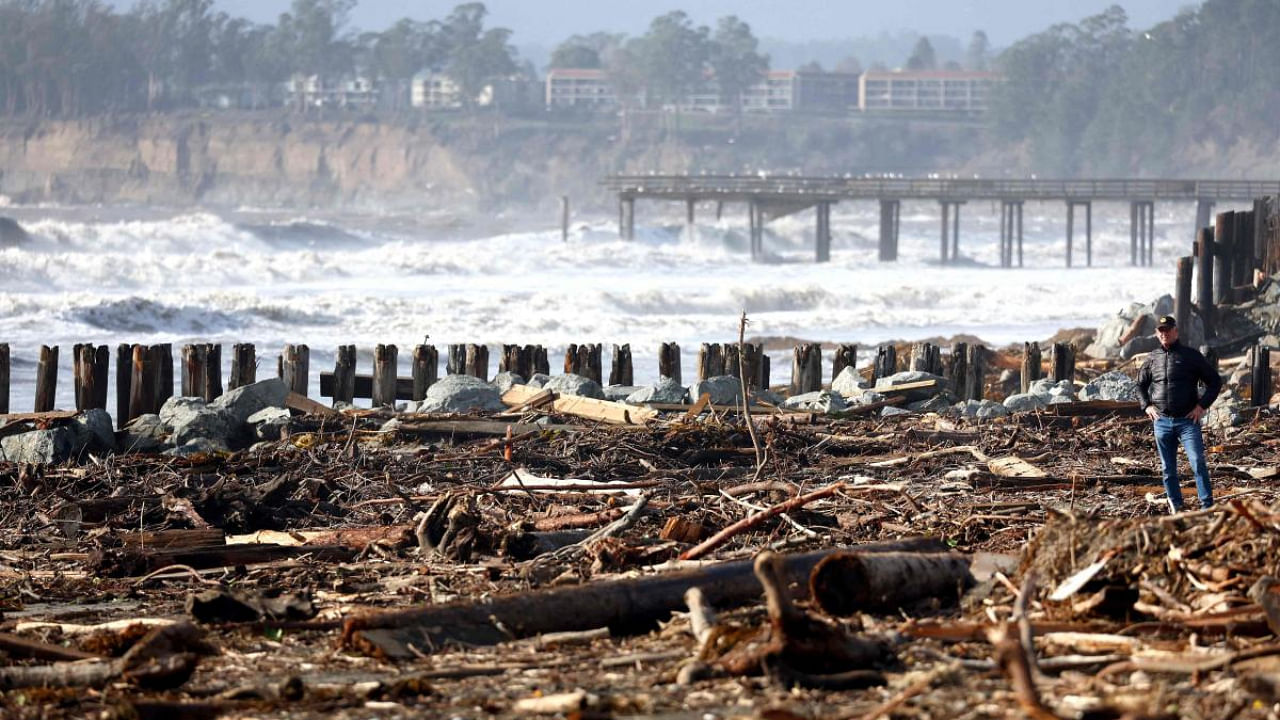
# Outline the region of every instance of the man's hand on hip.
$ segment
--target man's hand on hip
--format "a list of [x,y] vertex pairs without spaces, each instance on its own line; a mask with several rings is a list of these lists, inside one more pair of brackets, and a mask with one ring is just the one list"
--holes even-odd
[[1158,410],[1152,405],[1148,405],[1145,411],[1145,414],[1154,421],[1159,419],[1160,415]]
[[1198,403],[1189,414],[1186,416],[1194,422],[1198,423],[1204,415],[1205,410]]

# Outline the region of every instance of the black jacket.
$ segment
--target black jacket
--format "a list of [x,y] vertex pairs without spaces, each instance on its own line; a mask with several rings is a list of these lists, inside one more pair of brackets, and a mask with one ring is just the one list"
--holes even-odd
[[[1178,418],[1187,416],[1197,403],[1207,410],[1218,396],[1221,386],[1221,380],[1216,370],[1200,352],[1176,341],[1169,349],[1159,346],[1149,354],[1139,373],[1138,388],[1141,408],[1145,411],[1152,404],[1163,416]],[[1205,394],[1199,395],[1197,382],[1204,382]]]

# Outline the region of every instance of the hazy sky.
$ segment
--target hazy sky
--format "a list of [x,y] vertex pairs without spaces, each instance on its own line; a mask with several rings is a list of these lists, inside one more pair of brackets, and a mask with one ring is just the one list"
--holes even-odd
[[[720,16],[735,14],[750,24],[757,36],[793,41],[853,38],[910,30],[925,34],[948,35],[967,39],[975,29],[985,30],[994,45],[1004,45],[1058,22],[1073,22],[1118,3],[1114,0],[703,0],[641,2],[609,0],[488,0],[489,25],[513,29],[515,44],[555,44],[573,34],[603,30],[641,35],[651,19],[671,10],[684,9],[697,23],[711,25]],[[418,19],[441,19],[460,2],[432,0],[407,3],[402,0],[360,0],[352,15],[352,23],[362,29],[381,30],[405,15]],[[1129,14],[1131,28],[1145,28],[1172,17],[1180,8],[1198,4],[1179,0],[1124,0],[1119,3]],[[272,22],[291,5],[289,0],[216,0],[219,9],[260,22]]]

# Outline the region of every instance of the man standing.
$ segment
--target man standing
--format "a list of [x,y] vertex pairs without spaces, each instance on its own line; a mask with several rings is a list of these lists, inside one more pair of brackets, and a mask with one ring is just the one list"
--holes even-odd
[[[1141,408],[1154,422],[1154,436],[1162,467],[1162,477],[1171,511],[1176,513],[1183,510],[1183,498],[1177,471],[1177,446],[1181,443],[1193,472],[1201,506],[1206,509],[1214,504],[1199,421],[1218,395],[1221,387],[1221,380],[1216,370],[1198,350],[1179,343],[1175,318],[1166,314],[1158,319],[1156,333],[1160,346],[1149,354],[1139,373],[1138,390]],[[1199,394],[1198,383],[1204,383],[1204,395]]]

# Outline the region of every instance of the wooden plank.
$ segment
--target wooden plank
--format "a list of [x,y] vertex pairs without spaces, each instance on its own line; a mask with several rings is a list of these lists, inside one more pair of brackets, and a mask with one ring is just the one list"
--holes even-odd
[[514,423],[485,420],[444,420],[424,421],[404,420],[397,429],[398,433],[433,434],[468,437],[475,436],[505,437],[508,427],[514,435],[547,431],[583,431],[582,427],[564,424],[541,425],[528,423]]
[[312,414],[326,416],[336,416],[341,414],[340,412],[295,392],[289,392],[285,400],[286,407],[308,414]]
[[46,421],[68,419],[76,417],[79,413],[75,411],[54,410],[45,412],[19,413],[0,414],[0,427],[13,423],[33,421],[37,422]]
[[[371,399],[372,395],[373,379],[371,374],[355,374],[354,379],[354,398]],[[396,400],[413,400],[413,378],[396,378]],[[320,380],[320,397],[333,397],[335,385],[333,372],[321,372],[319,376]]]
[[[620,425],[636,425],[643,424],[658,417],[658,412],[650,408],[632,406],[621,403],[574,396],[558,396],[553,403],[554,412]],[[504,404],[515,407],[524,405],[540,393],[541,389],[523,385],[515,385],[501,397]]]

